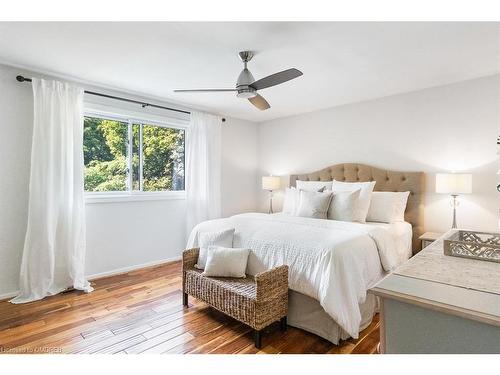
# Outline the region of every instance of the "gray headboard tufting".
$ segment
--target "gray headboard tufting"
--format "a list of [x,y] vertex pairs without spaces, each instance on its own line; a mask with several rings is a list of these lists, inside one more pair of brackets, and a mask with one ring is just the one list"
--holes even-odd
[[330,181],[334,179],[339,181],[356,182],[376,181],[374,191],[388,191],[399,192],[410,191],[407,207],[405,214],[405,220],[413,225],[413,252],[418,251],[421,245],[418,238],[424,231],[424,208],[425,176],[423,172],[400,172],[381,169],[363,164],[346,163],[333,165],[316,172],[290,176],[290,186],[295,186],[297,180],[312,181]]

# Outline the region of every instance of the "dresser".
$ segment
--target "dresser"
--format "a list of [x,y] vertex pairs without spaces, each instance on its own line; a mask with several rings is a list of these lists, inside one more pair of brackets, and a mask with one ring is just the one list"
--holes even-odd
[[500,263],[488,262],[447,256],[443,255],[443,239],[438,239],[374,286],[369,292],[379,297],[381,302],[380,317],[381,324],[380,341],[380,352],[389,354],[422,353],[500,353]]

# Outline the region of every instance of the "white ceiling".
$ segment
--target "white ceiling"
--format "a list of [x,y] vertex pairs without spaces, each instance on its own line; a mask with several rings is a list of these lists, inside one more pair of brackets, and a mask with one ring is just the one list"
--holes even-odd
[[[262,22],[234,23],[4,23],[0,24],[0,59],[9,63],[27,66],[38,70],[76,77],[83,80],[163,98],[167,100],[203,108],[222,114],[254,121],[263,121],[338,105],[366,100],[489,75],[500,73],[500,23],[303,23]],[[260,91],[273,107],[266,111],[259,111],[244,99],[236,98],[233,93],[176,94],[171,91],[175,88],[232,88],[242,67],[236,52],[247,49],[257,52],[249,67],[256,79],[295,66],[305,74],[295,80]]]

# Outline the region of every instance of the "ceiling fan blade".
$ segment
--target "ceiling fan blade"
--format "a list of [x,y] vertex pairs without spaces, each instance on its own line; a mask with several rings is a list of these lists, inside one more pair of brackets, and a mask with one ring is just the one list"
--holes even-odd
[[172,91],[177,92],[231,92],[238,91],[235,89],[175,89]]
[[261,110],[266,110],[270,108],[270,107],[269,103],[260,95],[258,93],[255,97],[249,98],[248,99],[254,106]]
[[292,68],[268,76],[254,82],[250,86],[257,90],[259,90],[277,85],[293,79],[303,75],[303,73],[297,69]]

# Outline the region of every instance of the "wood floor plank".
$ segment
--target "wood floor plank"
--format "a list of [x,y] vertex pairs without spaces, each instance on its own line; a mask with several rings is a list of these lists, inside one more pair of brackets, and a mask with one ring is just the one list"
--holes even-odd
[[173,347],[177,346],[182,343],[190,341],[193,337],[190,333],[186,332],[182,334],[171,339],[167,341],[165,341],[158,345],[148,349],[142,353],[158,354],[162,354],[165,353],[170,349]]
[[351,354],[360,354],[373,353],[376,349],[377,345],[380,341],[380,335],[379,326],[377,326],[377,329],[372,330],[370,333],[363,337],[363,338],[360,342],[356,344],[354,348],[352,349]]
[[[143,325],[134,328],[123,333],[119,335],[114,335],[104,339],[98,338],[84,339],[80,344],[80,348],[76,347],[74,350],[75,353],[93,353],[97,352],[102,351],[106,348],[111,347],[115,345],[120,342],[128,340],[135,336],[141,336],[141,340],[136,343],[141,342],[147,339],[141,334],[151,328],[151,327],[147,325]],[[119,351],[127,348],[123,348],[117,351]]]
[[[185,316],[181,313],[177,314],[171,315],[167,317],[169,319],[164,319],[155,322],[155,327],[144,334],[147,338],[151,338],[178,327],[186,325],[194,320],[201,317],[202,319],[203,315],[197,315],[193,313]],[[202,324],[207,324],[204,320]],[[160,322],[163,324],[158,324]]]
[[375,353],[379,340],[379,316],[375,316],[373,322],[361,332],[358,339],[348,339],[336,345],[307,332],[291,327],[284,333],[279,330],[279,324],[273,324],[264,331],[261,350],[254,347],[252,330],[248,327],[193,298],[189,297],[189,309],[182,306],[181,273],[181,263],[177,261],[91,281],[95,291],[88,294],[78,291],[67,292],[38,301],[19,305],[10,304],[7,300],[0,302],[0,346],[3,352],[22,353],[216,353],[265,354],[292,353],[328,353],[332,354],[363,353]]
[[113,354],[117,353],[121,351],[126,351],[126,349],[137,344],[148,340],[144,336],[140,335],[136,335],[124,340],[96,351],[90,352],[93,354],[107,354],[105,353]]
[[137,354],[142,352],[147,351],[156,346],[166,342],[176,337],[186,333],[186,327],[180,326],[162,333],[153,337],[148,338],[145,342],[131,347],[126,350],[127,353],[132,354],[132,353]]
[[173,348],[168,352],[175,353],[207,353],[226,342],[232,337],[239,334],[248,328],[233,320],[226,324],[222,324],[207,332],[194,338],[188,342]]
[[38,340],[49,336],[53,336],[58,333],[66,331],[72,328],[81,326],[83,324],[95,321],[91,318],[86,318],[74,323],[70,323],[41,332],[26,336],[17,340],[9,341],[6,343],[10,347],[18,347],[28,343],[32,341]]
[[215,354],[234,354],[246,347],[254,342],[252,334],[253,332],[249,327],[240,335],[235,337],[229,341],[224,343],[215,349],[209,352]]

